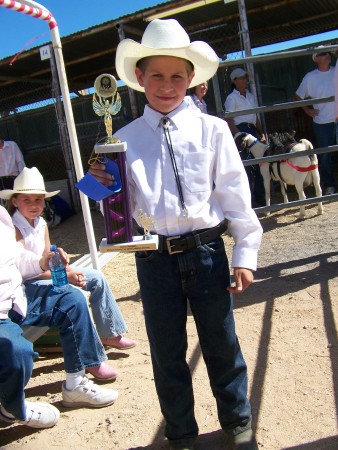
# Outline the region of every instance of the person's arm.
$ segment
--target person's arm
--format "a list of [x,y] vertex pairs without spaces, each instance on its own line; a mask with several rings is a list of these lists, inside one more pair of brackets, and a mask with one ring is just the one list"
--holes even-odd
[[257,116],[256,123],[256,127],[260,135],[260,139],[263,143],[264,142],[266,141],[266,137],[263,131],[261,123],[257,114],[256,118]]
[[[314,108],[310,105],[311,106],[302,106],[303,111],[310,117],[312,118],[318,115],[318,110]],[[296,94],[295,93],[295,97],[297,101],[301,100],[305,100],[299,96]]]
[[21,172],[26,165],[21,151],[18,145],[14,142],[15,159],[16,161],[18,171]]

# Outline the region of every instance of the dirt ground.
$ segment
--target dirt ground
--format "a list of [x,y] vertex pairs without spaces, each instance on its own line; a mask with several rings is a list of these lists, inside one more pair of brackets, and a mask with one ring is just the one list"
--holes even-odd
[[[338,355],[337,336],[338,314],[338,250],[337,246],[338,202],[324,203],[324,215],[316,216],[316,206],[308,206],[306,220],[297,220],[298,209],[276,212],[267,217],[261,217],[264,234],[255,283],[247,292],[235,298],[235,312],[237,332],[249,369],[250,395],[253,412],[253,425],[256,430],[260,449],[338,450],[337,420],[338,400]],[[149,350],[134,263],[133,254],[119,253],[103,268],[129,327],[128,335],[138,340],[138,346],[128,351],[108,351],[109,362],[119,370],[119,379],[106,385],[119,391],[120,396],[114,405],[101,409],[67,409],[61,405],[61,383],[64,378],[63,360],[60,354],[41,354],[26,390],[26,397],[31,400],[48,401],[61,410],[60,422],[52,429],[39,431],[19,425],[0,424],[0,446],[5,449],[97,449],[132,450],[141,449],[158,450],[168,448],[163,436],[163,422],[155,392]],[[214,398],[211,393],[192,317],[188,316],[187,326],[189,341],[188,357],[193,376],[197,418],[201,432],[196,445],[197,450],[219,450],[226,449],[218,423]],[[88,251],[82,216],[77,214],[52,231],[52,240],[66,249],[76,259]],[[104,235],[101,214],[93,210],[94,229],[98,243]],[[229,255],[232,245],[231,237],[224,236]]]

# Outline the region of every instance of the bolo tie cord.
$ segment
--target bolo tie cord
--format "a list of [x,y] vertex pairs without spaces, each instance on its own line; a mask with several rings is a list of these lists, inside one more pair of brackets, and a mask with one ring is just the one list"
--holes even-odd
[[180,201],[184,217],[188,217],[188,211],[185,204],[182,188],[181,183],[179,177],[176,161],[174,153],[170,134],[169,129],[169,120],[166,116],[161,119],[161,122],[168,147],[174,173],[177,186],[179,194]]

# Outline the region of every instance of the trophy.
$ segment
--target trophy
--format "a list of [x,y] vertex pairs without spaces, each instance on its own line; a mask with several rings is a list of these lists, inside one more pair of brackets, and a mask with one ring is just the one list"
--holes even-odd
[[93,153],[88,162],[90,166],[96,162],[106,165],[106,171],[113,176],[113,185],[109,187],[104,187],[92,176],[88,172],[76,186],[89,197],[97,201],[102,200],[106,238],[102,239],[99,248],[101,252],[114,251],[131,251],[156,249],[158,245],[157,235],[152,235],[150,231],[154,225],[152,219],[140,210],[139,215],[139,222],[144,230],[144,236],[133,236],[133,221],[130,203],[126,171],[126,153],[127,147],[126,142],[121,142],[119,138],[113,137],[112,116],[117,114],[121,108],[121,99],[117,89],[117,84],[113,75],[103,74],[96,78],[94,85],[94,91],[92,103],[94,112],[99,116],[103,117],[107,136],[95,144]]

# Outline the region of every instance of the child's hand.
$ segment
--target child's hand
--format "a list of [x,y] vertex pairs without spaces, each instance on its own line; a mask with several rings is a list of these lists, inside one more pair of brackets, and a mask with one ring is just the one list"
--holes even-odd
[[234,269],[234,282],[231,287],[230,285],[227,289],[230,293],[237,294],[244,292],[245,289],[253,282],[254,278],[252,270],[244,268],[237,267],[235,268]]
[[68,270],[67,271],[67,275],[69,283],[75,286],[82,288],[86,283],[86,278],[84,274],[80,272],[75,272],[74,270],[70,269]]
[[105,167],[107,167],[103,164],[95,163],[90,166],[89,173],[98,181],[105,186],[112,186],[113,184],[113,179],[112,175],[105,171]]
[[61,257],[63,263],[66,268],[69,266],[69,257],[68,255],[62,248],[58,247],[58,251]]

